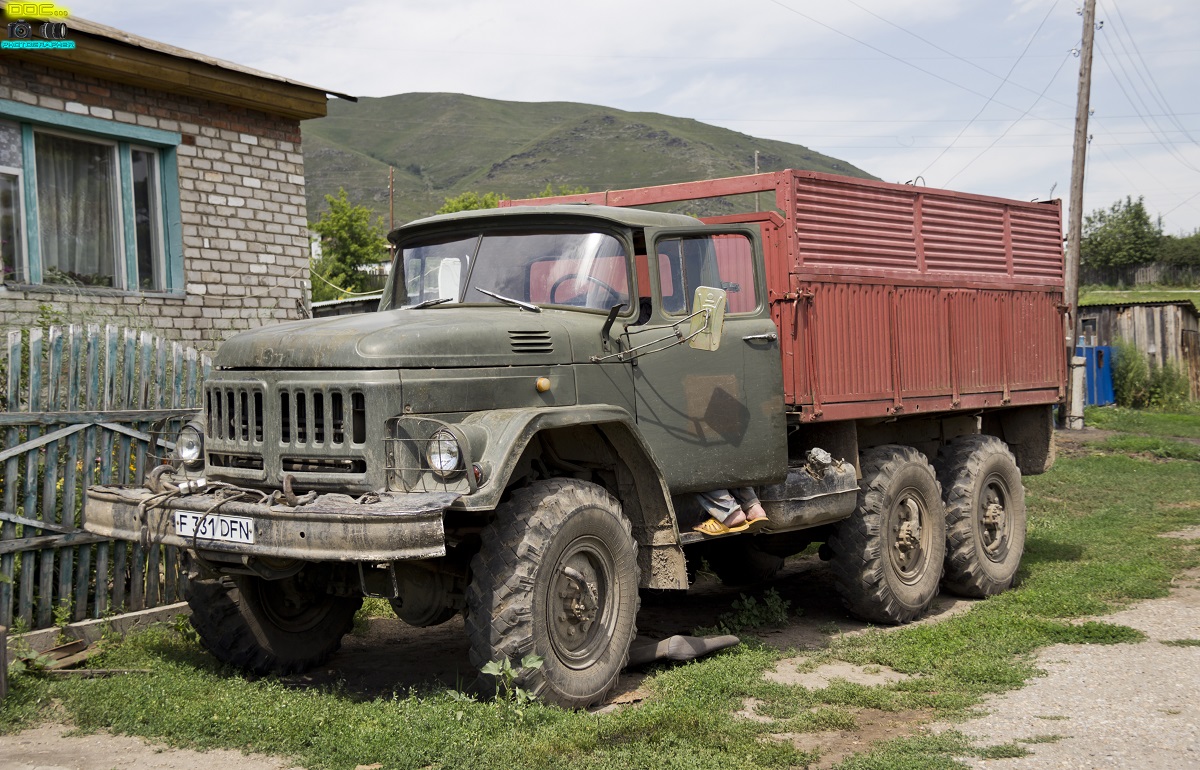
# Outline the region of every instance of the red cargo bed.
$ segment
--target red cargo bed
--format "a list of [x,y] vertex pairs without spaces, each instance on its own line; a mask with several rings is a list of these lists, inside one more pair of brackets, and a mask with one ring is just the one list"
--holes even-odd
[[1027,202],[787,169],[773,173],[636,189],[504,202],[504,206],[575,202],[631,207],[753,193],[774,193],[777,212],[760,212],[709,218],[710,223],[755,223],[761,226],[772,317],[780,331],[786,401],[805,420],[837,420],[1059,402],[1065,377],[1065,343],[1062,318],[1063,272],[1060,201]]

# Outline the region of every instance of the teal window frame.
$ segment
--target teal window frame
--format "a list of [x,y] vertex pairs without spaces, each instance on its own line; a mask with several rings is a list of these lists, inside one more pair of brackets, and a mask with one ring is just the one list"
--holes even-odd
[[[35,132],[39,129],[78,135],[83,139],[94,137],[116,142],[121,207],[124,262],[115,268],[124,276],[124,293],[143,294],[167,293],[182,294],[184,290],[183,244],[178,169],[178,148],[182,140],[180,133],[39,107],[0,98],[0,117],[17,122],[21,126],[24,227],[25,280],[30,285],[41,285],[43,279],[38,212],[36,162],[34,142]],[[159,208],[161,215],[163,256],[161,290],[140,290],[136,284],[137,256],[136,230],[132,225],[133,182],[131,149],[153,149],[158,155]]]

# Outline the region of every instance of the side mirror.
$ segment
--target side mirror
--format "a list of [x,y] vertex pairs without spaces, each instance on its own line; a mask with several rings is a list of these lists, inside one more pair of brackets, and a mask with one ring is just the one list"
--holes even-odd
[[719,348],[722,336],[727,297],[726,291],[722,289],[700,286],[696,290],[692,307],[695,314],[691,319],[688,335],[689,339],[688,343],[693,349],[715,351]]

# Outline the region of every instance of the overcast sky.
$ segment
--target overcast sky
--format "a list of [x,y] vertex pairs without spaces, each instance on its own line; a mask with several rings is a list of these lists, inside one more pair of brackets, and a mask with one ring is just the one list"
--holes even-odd
[[[1083,23],[1075,0],[612,0],[606,2],[462,0],[267,0],[164,3],[160,0],[78,0],[64,4],[72,13],[144,36],[335,91],[365,96],[438,91],[517,101],[571,101],[692,118],[756,136],[794,142],[842,159],[891,182],[923,179],[928,185],[1024,199],[1068,198],[1077,80]],[[1093,87],[1085,213],[1140,194],[1168,233],[1192,232],[1200,226],[1200,8],[1195,0],[1099,0]]]

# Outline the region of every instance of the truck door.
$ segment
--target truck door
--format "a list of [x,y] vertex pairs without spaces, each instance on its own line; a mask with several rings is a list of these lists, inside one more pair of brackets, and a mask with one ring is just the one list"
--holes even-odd
[[[780,347],[777,328],[770,317],[760,246],[755,228],[730,226],[652,229],[646,233],[652,311],[647,327],[672,324],[689,315],[697,286],[723,288],[727,293],[726,313],[720,347],[714,351],[698,350],[679,344],[659,352],[638,355],[633,362],[637,425],[653,449],[673,493],[745,486],[781,480],[786,474],[786,439]],[[638,345],[655,332],[631,335],[631,344]]]

